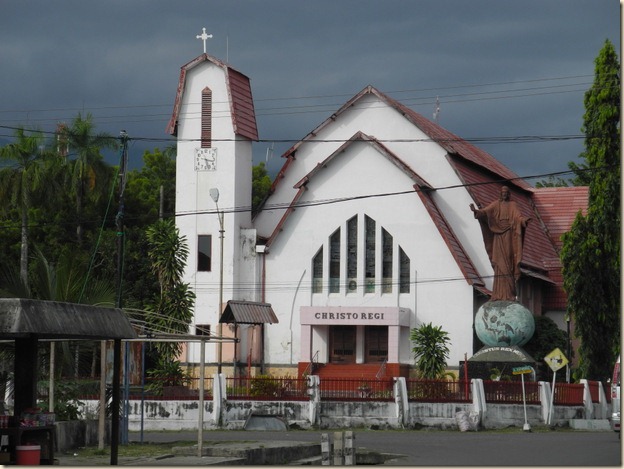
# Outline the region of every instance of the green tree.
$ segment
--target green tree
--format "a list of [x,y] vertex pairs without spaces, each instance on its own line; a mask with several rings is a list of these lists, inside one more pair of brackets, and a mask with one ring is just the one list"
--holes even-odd
[[264,162],[260,162],[259,164],[253,167],[252,172],[252,215],[255,214],[258,209],[268,195],[270,191],[272,183],[270,178],[267,173]]
[[564,235],[561,257],[563,267],[564,287],[567,293],[569,314],[574,318],[576,335],[582,340],[579,349],[579,371],[582,378],[605,380],[609,377],[616,356],[619,351],[620,325],[620,153],[619,145],[620,95],[619,62],[613,45],[607,40],[595,61],[595,77],[593,85],[585,94],[585,111],[582,130],[585,134],[585,149],[581,156],[585,160],[581,166],[570,165],[575,170],[578,181],[589,186],[589,200],[587,214],[578,213],[570,231]]
[[[195,295],[190,289],[188,284],[182,282],[182,277],[189,253],[185,237],[181,236],[172,218],[158,221],[147,229],[147,237],[149,244],[149,259],[151,263],[153,273],[157,276],[160,287],[160,293],[152,305],[148,307],[147,321],[152,330],[165,333],[176,333],[187,334],[192,318]],[[181,351],[181,342],[160,342],[155,346],[164,361],[175,361]]]
[[[153,152],[146,151],[143,156],[143,167],[129,172],[125,195],[125,205],[126,213],[125,218],[124,293],[124,305],[141,309],[159,292],[159,286],[151,271],[151,267],[148,256],[149,247],[146,236],[146,227],[156,222],[159,218],[161,210],[161,186],[162,188],[162,213],[164,218],[170,217],[175,212],[175,179],[176,169],[175,155],[169,147],[163,152],[156,148]],[[115,243],[114,239],[110,238],[106,242]]]
[[115,148],[118,144],[117,140],[106,133],[95,133],[95,126],[92,120],[92,114],[87,114],[85,118],[79,113],[70,126],[62,128],[59,136],[69,149],[69,155],[74,157],[70,164],[71,169],[69,173],[72,192],[75,196],[77,224],[76,233],[78,244],[81,245],[83,240],[83,222],[85,198],[93,192],[99,180],[106,173],[105,169],[107,165],[104,162],[100,150],[106,148]]
[[[558,348],[565,353],[567,353],[568,340],[567,333],[561,330],[552,319],[546,316],[535,316],[535,331],[532,337],[522,348],[537,361],[543,361],[544,357],[556,348]],[[569,360],[573,357],[567,357]]]
[[550,174],[547,179],[543,180],[537,182],[535,186],[536,188],[559,187],[568,187],[568,182],[564,179],[560,177],[556,177]]
[[15,132],[15,141],[0,149],[0,158],[10,165],[0,170],[0,200],[4,201],[3,206],[5,210],[11,206],[17,209],[21,222],[20,276],[24,285],[28,286],[29,231],[29,213],[34,190],[43,186],[46,161],[49,161],[49,154],[44,149],[44,140],[40,132],[27,133],[23,128],[18,128]]
[[450,340],[447,332],[443,331],[440,326],[434,326],[430,323],[422,325],[418,328],[411,329],[410,335],[410,339],[414,344],[412,350],[416,360],[416,367],[419,374],[422,378],[429,379],[437,379],[444,375],[449,353],[449,345]]

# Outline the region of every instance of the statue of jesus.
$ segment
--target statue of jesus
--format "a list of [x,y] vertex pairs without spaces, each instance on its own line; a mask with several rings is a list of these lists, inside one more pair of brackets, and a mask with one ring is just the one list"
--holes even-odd
[[480,224],[487,252],[494,270],[494,278],[492,295],[490,301],[502,300],[507,301],[517,301],[516,284],[520,276],[520,264],[522,256],[525,229],[530,219],[522,215],[516,203],[510,199],[510,188],[504,185],[501,189],[500,198],[482,209],[475,208],[474,204],[470,204],[470,208]]

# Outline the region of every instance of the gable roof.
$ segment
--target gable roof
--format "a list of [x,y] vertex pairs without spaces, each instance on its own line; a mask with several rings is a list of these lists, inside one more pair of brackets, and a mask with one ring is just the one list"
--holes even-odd
[[266,248],[268,248],[283,228],[284,224],[303,194],[308,183],[318,172],[323,170],[330,162],[344,153],[346,149],[356,142],[364,142],[372,146],[382,155],[402,171],[414,182],[413,186],[437,228],[468,283],[486,294],[490,294],[472,262],[448,222],[431,197],[431,186],[415,172],[399,157],[376,139],[362,132],[358,131],[348,140],[316,166],[298,182],[293,186],[298,190],[294,198],[277,225],[275,229],[267,241]]
[[430,190],[419,190],[418,194],[423,204],[429,213],[431,218],[438,229],[450,252],[453,256],[468,283],[487,295],[491,294],[490,290],[486,289],[483,281],[474,265],[446,219],[431,196]]
[[[319,163],[293,186],[297,191],[286,210],[266,242],[265,246],[267,250],[282,230],[287,219],[295,209],[298,202],[306,190],[306,186],[313,177],[347,149],[356,142],[364,142],[369,144],[407,175],[414,183],[414,189],[419,187],[429,189],[432,187],[417,174],[395,154],[377,140],[358,130],[353,136],[327,157],[323,161]],[[292,159],[288,159],[285,166],[291,165]]]
[[247,301],[229,300],[219,321],[221,323],[254,324],[274,324],[279,322],[279,321],[272,308],[271,304],[257,302]]
[[230,98],[232,122],[235,134],[256,141],[258,140],[258,134],[254,106],[249,78],[223,62],[207,54],[203,54],[191,61],[181,67],[180,76],[176,96],[173,113],[166,128],[166,132],[171,135],[177,135],[177,127],[182,100],[186,82],[186,73],[204,62],[210,62],[222,68],[225,72],[227,89]]
[[298,188],[307,183],[316,173],[324,168],[334,159],[345,152],[345,150],[356,142],[364,142],[368,143],[372,146],[382,155],[398,168],[405,173],[414,181],[415,185],[422,187],[431,188],[431,186],[412,170],[410,166],[405,163],[394,153],[381,143],[375,138],[364,133],[365,132],[358,131],[348,140],[321,162],[297,183],[293,188]]
[[[344,104],[341,108],[324,121],[301,140],[288,149],[281,157],[288,158],[292,157],[299,147],[304,143],[314,138],[321,130],[335,121],[338,116],[353,106],[364,97],[368,95],[373,95],[389,106],[395,109],[430,138],[437,143],[449,153],[456,155],[485,169],[502,179],[521,188],[528,190],[532,187],[512,171],[486,152],[474,146],[435,123],[432,122],[416,112],[373,87],[369,85]],[[276,181],[282,179],[278,177]]]
[[[548,225],[553,220],[541,216],[534,197],[535,189],[488,153],[476,147],[371,86],[367,86],[306,136],[291,147],[282,155],[286,160],[274,181],[270,193],[274,191],[284,178],[285,174],[296,162],[295,154],[304,143],[314,140],[322,129],[333,124],[338,116],[356,104],[367,95],[372,95],[396,110],[432,140],[446,150],[448,161],[472,197],[480,206],[484,206],[499,197],[501,185],[510,186],[512,195],[524,216],[532,219],[526,230],[522,264],[524,274],[549,282],[554,282],[559,289],[561,281],[551,269],[553,262],[558,261],[558,253],[552,230]],[[382,142],[361,132],[358,132],[301,179],[294,187],[297,191],[284,215],[267,241],[267,247],[275,238],[302,195],[308,181],[325,165],[355,141],[367,141],[415,181],[414,188],[433,189],[427,184],[409,166],[384,146]],[[418,193],[450,249],[470,282],[473,277],[475,286],[481,285],[477,272],[456,236],[431,197],[425,192]]]

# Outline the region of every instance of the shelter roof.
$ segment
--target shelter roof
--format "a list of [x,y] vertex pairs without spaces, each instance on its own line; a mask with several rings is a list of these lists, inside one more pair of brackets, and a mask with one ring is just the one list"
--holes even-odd
[[232,122],[235,134],[242,136],[254,141],[258,141],[258,133],[254,106],[249,78],[229,65],[207,54],[202,54],[181,67],[179,82],[177,90],[173,113],[167,126],[166,130],[169,135],[177,135],[177,127],[182,101],[182,97],[185,90],[187,72],[205,62],[210,62],[222,68],[225,72],[227,89],[230,96]]
[[0,303],[0,339],[17,339],[33,337],[39,339],[92,340],[117,339],[130,339],[136,337],[136,333],[124,311],[117,308],[109,308],[78,304],[19,298],[1,298]]
[[219,323],[255,324],[262,324],[267,323],[272,324],[280,322],[272,309],[271,304],[247,301],[229,300],[224,311],[221,316]]

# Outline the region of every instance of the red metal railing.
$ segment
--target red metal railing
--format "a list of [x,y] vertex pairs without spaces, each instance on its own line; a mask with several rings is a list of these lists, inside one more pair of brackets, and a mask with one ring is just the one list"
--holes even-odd
[[272,377],[232,378],[228,377],[226,380],[226,394],[228,400],[241,400],[296,401],[309,399],[307,392],[307,380],[304,378],[278,377]]
[[[599,403],[600,401],[600,392],[599,394],[600,383],[597,381],[588,381],[588,385],[591,397],[593,403]],[[606,394],[605,392],[605,398],[606,396],[607,392]]]
[[[484,380],[483,384],[486,402],[495,403],[523,403],[522,381],[496,381]],[[540,404],[539,385],[537,382],[529,382],[525,381],[524,386],[526,402],[530,404]]]
[[554,402],[555,405],[571,406],[584,404],[583,403],[584,384],[555,383]]
[[[309,399],[306,378],[301,378],[260,376],[262,377],[226,378],[226,392],[228,400],[304,401]],[[390,401],[394,399],[392,378],[382,379],[365,379],[325,378],[320,381],[320,396],[322,400],[357,401]],[[409,402],[471,402],[471,387],[462,381],[407,379],[406,383]],[[170,400],[199,400],[199,378],[191,378],[185,386],[148,386],[158,383],[153,379],[147,379],[145,387],[130,385],[129,399]],[[486,402],[518,404],[523,402],[522,391],[522,383],[518,381],[483,381]],[[583,405],[584,384],[555,383],[554,405],[570,406]],[[54,383],[57,391],[66,383],[71,385],[78,399],[99,399],[99,380],[87,379],[62,379]],[[533,404],[540,404],[539,386],[537,382],[525,381],[526,403]],[[213,399],[213,379],[204,379],[204,400]],[[593,402],[599,402],[599,381],[590,381],[589,388]],[[47,398],[47,383],[41,382],[38,388],[38,398],[43,400]]]
[[393,392],[393,379],[341,379],[325,378],[320,381],[320,394],[321,400],[348,401],[391,401],[394,399]]
[[430,380],[414,379],[406,380],[408,400],[414,402],[470,402],[471,398],[470,393],[470,387],[463,381]]

